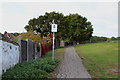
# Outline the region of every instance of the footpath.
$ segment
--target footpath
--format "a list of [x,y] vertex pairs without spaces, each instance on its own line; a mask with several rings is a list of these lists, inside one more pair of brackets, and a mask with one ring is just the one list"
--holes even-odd
[[57,69],[54,74],[56,77],[57,78],[91,78],[91,77],[82,63],[82,59],[79,57],[75,51],[74,47],[70,47],[66,48],[63,59]]

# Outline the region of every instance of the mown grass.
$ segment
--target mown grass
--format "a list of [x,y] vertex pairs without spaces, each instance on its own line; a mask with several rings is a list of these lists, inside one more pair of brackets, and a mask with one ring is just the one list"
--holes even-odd
[[118,76],[118,74],[115,74],[113,71],[113,73],[108,70],[113,69],[117,69],[118,67],[118,41],[112,41],[110,42],[93,43],[85,44],[78,45],[75,47],[76,51],[81,58],[83,59],[83,63],[93,78],[117,78]]

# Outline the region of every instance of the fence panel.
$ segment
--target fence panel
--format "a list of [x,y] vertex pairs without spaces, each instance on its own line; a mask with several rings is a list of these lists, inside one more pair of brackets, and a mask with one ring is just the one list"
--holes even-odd
[[27,61],[30,61],[34,59],[35,57],[35,45],[32,41],[28,40],[27,41]]
[[21,59],[21,62],[26,61],[27,61],[27,41],[21,40],[21,45],[20,43],[21,47],[21,57],[20,55]]
[[55,48],[59,48],[60,46],[60,40],[58,39],[56,39],[55,44]]
[[35,59],[39,58],[40,56],[41,58],[41,45],[37,43],[35,43]]

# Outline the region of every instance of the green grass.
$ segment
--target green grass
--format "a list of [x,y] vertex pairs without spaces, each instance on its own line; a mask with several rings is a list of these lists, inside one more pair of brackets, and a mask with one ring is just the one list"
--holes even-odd
[[55,58],[60,59],[58,60],[62,60],[64,54],[65,48],[57,48],[59,49],[55,49]]
[[118,41],[112,41],[110,42],[93,43],[85,44],[78,45],[75,47],[76,51],[81,58],[83,59],[83,63],[93,78],[116,78],[119,76],[116,74],[112,73],[108,70],[113,69],[119,68],[118,67]]
[[[55,50],[55,58],[60,60],[61,61],[63,59],[65,48],[58,48],[56,49]],[[54,73],[57,69],[56,67],[55,71],[50,73],[49,76],[51,78],[56,78],[56,75],[55,77]]]
[[16,65],[12,68],[7,70],[2,76],[3,80],[6,79],[19,79],[23,78],[27,79],[28,77],[28,79],[33,78],[31,79],[36,78],[34,79],[39,78],[48,78],[49,77],[49,73],[53,71],[54,71],[54,70],[57,66],[59,62],[58,58],[57,60],[56,58],[53,62],[51,56],[52,53],[50,52],[49,51],[46,55],[41,58],[39,58],[30,62],[24,62]]

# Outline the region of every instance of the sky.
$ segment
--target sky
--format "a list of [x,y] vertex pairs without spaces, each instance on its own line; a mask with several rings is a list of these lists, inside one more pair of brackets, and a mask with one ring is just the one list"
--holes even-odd
[[[44,1],[46,2],[36,2],[34,1],[30,2],[31,0],[28,2],[18,2],[12,1],[14,2],[8,2],[5,0],[5,1],[0,3],[0,32],[3,33],[6,31],[11,33],[12,32],[20,32],[18,33],[26,32],[26,29],[25,31],[24,26],[28,24],[28,22],[30,19],[39,17],[40,15],[44,15],[46,11],[47,12],[51,12],[54,11],[62,13],[65,15],[73,14],[77,13],[85,17],[92,23],[94,31],[93,32],[93,36],[101,36],[110,37],[114,36],[117,37],[118,35],[118,2],[113,2],[113,0],[109,0],[112,2],[109,2],[106,0],[106,2],[99,2],[95,1],[87,2],[89,1],[83,2],[76,2],[73,0],[68,1],[70,2],[49,2],[46,0]],[[73,1],[75,2],[72,2]]]

